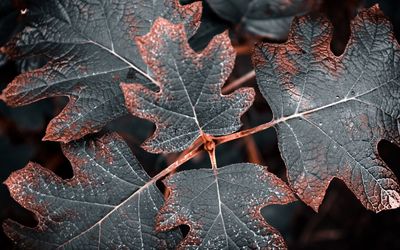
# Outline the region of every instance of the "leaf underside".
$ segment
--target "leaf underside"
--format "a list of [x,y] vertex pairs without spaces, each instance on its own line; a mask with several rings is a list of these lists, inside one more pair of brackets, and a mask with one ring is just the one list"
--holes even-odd
[[241,163],[219,168],[215,174],[212,169],[205,169],[184,171],[167,178],[164,182],[171,192],[169,197],[157,216],[157,230],[168,230],[182,224],[190,225],[190,230],[188,234],[178,247],[188,249],[241,249],[245,248],[256,249],[286,249],[283,239],[277,231],[265,222],[260,212],[261,208],[273,204],[286,204],[296,199],[284,182],[267,171],[265,167],[254,164]]
[[181,239],[181,235],[178,230],[161,233],[155,232],[155,220],[156,214],[163,203],[162,194],[154,184],[148,184],[149,178],[123,140],[115,134],[111,134],[92,140],[74,142],[63,146],[64,153],[71,162],[75,176],[69,180],[62,180],[53,173],[36,164],[30,163],[23,169],[12,174],[5,183],[8,187],[13,198],[26,208],[34,212],[40,222],[36,228],[28,228],[10,220],[6,221],[3,225],[4,230],[9,237],[13,239],[19,248],[28,249],[53,249],[57,248],[76,249],[114,249],[118,248],[141,249],[170,249],[175,247]]
[[231,22],[244,26],[247,30],[259,35],[275,39],[285,39],[287,36],[290,24],[294,16],[303,14],[308,12],[317,6],[320,0],[253,0],[249,1],[237,0],[206,0],[214,11],[223,18]]
[[78,139],[87,134],[98,131],[110,121],[128,113],[124,103],[124,98],[119,86],[120,82],[139,82],[145,84],[150,84],[151,74],[143,62],[137,49],[135,38],[147,33],[156,18],[163,17],[175,23],[184,23],[189,35],[193,35],[199,23],[201,12],[201,3],[194,3],[190,5],[181,6],[177,0],[157,0],[153,1],[141,0],[124,0],[120,1],[102,0],[83,1],[77,0],[66,1],[50,0],[41,4],[40,14],[18,35],[0,50],[15,59],[39,56],[48,59],[48,64],[41,68],[17,76],[3,92],[2,97],[8,105],[15,106],[25,105],[46,98],[56,96],[68,96],[71,100],[61,113],[50,122],[44,139],[49,140],[67,142]]
[[189,47],[183,25],[175,25],[164,19],[158,19],[149,33],[137,39],[137,43],[143,59],[154,74],[154,78],[159,82],[160,92],[155,92],[142,85],[136,84],[122,84],[122,88],[125,95],[126,104],[130,112],[139,117],[150,120],[156,124],[157,128],[153,136],[146,141],[143,146],[146,150],[155,153],[165,153],[182,151],[190,146],[196,139],[205,134],[217,136],[229,134],[238,130],[241,126],[240,117],[252,104],[254,97],[254,90],[250,88],[242,88],[229,95],[221,95],[221,88],[230,74],[234,65],[235,52],[231,44],[227,33],[216,36],[202,52],[196,53]]
[[332,37],[332,27],[324,17],[304,17],[295,19],[287,43],[282,45],[266,44],[258,44],[254,57],[258,83],[262,93],[270,105],[277,120],[276,130],[278,134],[280,151],[287,166],[288,179],[291,187],[303,201],[316,210],[320,206],[330,181],[334,178],[339,178],[346,184],[366,208],[376,212],[400,207],[400,188],[395,176],[378,154],[377,145],[380,140],[385,139],[400,146],[399,126],[400,108],[400,48],[392,32],[392,26],[375,5],[370,9],[361,11],[351,24],[352,34],[343,56],[337,57],[330,51],[330,41]]

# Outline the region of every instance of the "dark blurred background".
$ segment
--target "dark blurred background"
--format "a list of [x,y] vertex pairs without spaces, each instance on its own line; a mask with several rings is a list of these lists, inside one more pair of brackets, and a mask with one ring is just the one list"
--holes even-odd
[[[400,249],[400,210],[387,211],[376,214],[363,208],[358,201],[342,182],[335,180],[331,184],[318,214],[302,203],[298,202],[285,206],[271,206],[263,210],[263,214],[269,222],[281,232],[286,240],[290,249]],[[69,163],[63,155],[58,143],[42,141],[46,126],[51,119],[58,114],[67,102],[67,98],[51,98],[20,108],[10,108],[0,101],[0,183],[4,182],[11,172],[22,168],[30,161],[36,162],[47,168],[52,170],[62,178],[71,178],[73,174]],[[219,166],[248,161],[268,166],[269,170],[285,180],[285,167],[278,150],[275,131],[271,129],[250,137],[223,145],[218,148],[217,157]],[[396,37],[400,39],[400,1],[396,0],[368,1],[356,0],[323,0],[318,11],[325,13],[334,25],[335,30],[331,49],[338,55],[344,50],[350,34],[349,23],[360,8],[371,6],[378,2],[385,13],[393,23]],[[138,146],[152,133],[153,127],[151,123],[129,116],[110,123],[103,131],[116,131],[126,139],[135,154],[147,171],[152,176],[174,161],[178,155],[154,155],[146,152]],[[234,80],[252,70],[250,55],[254,41],[261,39],[238,31],[209,10],[207,10],[213,21],[207,24],[207,29],[213,29],[217,34],[229,26],[234,45],[238,53],[236,66],[230,80]],[[4,44],[12,35],[23,28],[27,20],[21,11],[29,7],[29,2],[0,0],[0,45]],[[32,214],[22,208],[11,198],[5,185],[0,185],[0,223],[7,219],[12,219],[26,225],[34,226],[36,222]],[[22,71],[38,66],[42,62],[10,61],[0,55],[0,90],[4,89],[9,82]],[[255,104],[243,118],[244,128],[249,128],[270,120],[272,116],[267,104],[258,92]],[[383,159],[400,178],[400,150],[389,142],[383,141],[379,145],[379,150]],[[183,166],[182,170],[208,166],[208,157],[201,155]],[[12,249],[12,243],[0,229],[0,249]],[[244,85],[255,86],[255,80],[250,80]]]

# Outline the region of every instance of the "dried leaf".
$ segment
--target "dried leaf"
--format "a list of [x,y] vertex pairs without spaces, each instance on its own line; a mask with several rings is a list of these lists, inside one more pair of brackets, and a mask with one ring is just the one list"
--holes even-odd
[[254,97],[254,90],[250,88],[242,88],[231,94],[225,96],[221,94],[221,88],[234,67],[235,52],[226,32],[215,37],[210,43],[207,48],[200,53],[196,53],[189,47],[183,25],[175,25],[164,19],[158,19],[149,34],[138,39],[137,42],[143,58],[154,74],[156,79],[160,84],[160,92],[154,92],[142,85],[128,84],[122,85],[129,111],[139,117],[144,118],[156,123],[157,128],[153,136],[144,143],[143,147],[153,153],[182,151],[187,148],[197,139],[203,135],[224,135],[237,131],[241,126],[240,117],[252,104]]
[[45,2],[40,6],[41,14],[34,18],[28,27],[2,49],[11,58],[23,58],[37,56],[49,58],[49,63],[42,68],[19,75],[4,91],[2,97],[10,106],[22,106],[46,98],[54,96],[68,96],[71,100],[64,110],[50,122],[44,139],[66,142],[80,138],[86,134],[98,131],[110,121],[127,113],[122,93],[119,86],[120,81],[131,82],[140,82],[144,84],[151,84],[151,74],[143,62],[137,49],[135,38],[147,33],[156,18],[160,16],[170,20],[175,23],[184,22],[189,34],[193,34],[197,27],[201,13],[201,4],[197,3],[180,7],[178,0],[160,0],[150,1],[144,0],[132,1],[128,0],[118,1],[82,1],[78,0],[66,1],[51,0]]
[[74,142],[63,146],[64,153],[71,162],[75,176],[69,180],[62,180],[53,173],[33,163],[28,164],[25,168],[13,173],[5,183],[8,187],[13,198],[26,208],[34,212],[39,220],[39,225],[35,228],[26,227],[10,220],[4,223],[3,227],[8,236],[13,239],[19,248],[34,249],[72,248],[79,249],[110,249],[122,248],[137,249],[169,249],[175,247],[181,237],[179,231],[173,231],[165,233],[158,233],[154,231],[156,213],[163,203],[162,195],[155,185],[148,182],[150,178],[142,168],[125,143],[120,137],[114,134],[110,134],[97,139]]
[[258,165],[241,163],[217,169],[216,173],[211,169],[207,169],[184,171],[167,178],[164,182],[171,190],[171,194],[157,216],[157,230],[168,230],[182,224],[190,226],[189,233],[177,248],[198,249],[281,249],[285,248],[284,240],[277,231],[265,222],[260,212],[261,208],[273,204],[286,204],[296,199],[284,182],[267,171],[266,168]]
[[365,207],[375,212],[400,207],[400,188],[396,177],[380,157],[377,148],[378,141],[384,139],[400,145],[399,127],[400,107],[400,47],[393,35],[389,21],[384,17],[377,6],[360,13],[351,24],[352,35],[343,56],[337,57],[330,51],[330,41],[332,37],[332,27],[324,17],[303,17],[295,20],[287,43],[282,45],[266,44],[258,45],[254,59],[260,90],[271,106],[276,120],[280,151],[287,166],[288,179],[291,186],[302,200],[316,210],[320,206],[327,188],[333,178],[339,178],[348,186]]

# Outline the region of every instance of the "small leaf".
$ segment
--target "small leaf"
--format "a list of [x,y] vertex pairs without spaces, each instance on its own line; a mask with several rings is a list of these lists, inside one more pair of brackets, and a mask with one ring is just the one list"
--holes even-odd
[[365,207],[375,212],[400,207],[400,188],[396,177],[380,157],[377,148],[377,143],[384,138],[400,146],[399,126],[400,108],[400,46],[394,38],[389,21],[385,18],[377,6],[360,13],[351,24],[352,35],[343,56],[337,57],[330,51],[330,41],[332,37],[332,27],[325,18],[315,17],[303,17],[295,20],[287,43],[282,45],[260,44],[256,50],[254,61],[260,90],[271,106],[276,120],[280,151],[287,166],[288,179],[291,186],[302,200],[316,210],[320,205],[330,182],[334,177],[343,180]]
[[143,147],[153,153],[182,151],[188,147],[197,139],[205,134],[214,135],[224,135],[237,131],[241,126],[240,117],[252,104],[254,97],[254,90],[250,88],[243,88],[229,95],[221,95],[221,88],[230,74],[234,65],[235,53],[226,32],[215,37],[204,51],[198,54],[189,47],[183,25],[175,25],[164,19],[158,19],[148,35],[138,38],[137,42],[143,58],[154,74],[155,79],[160,83],[160,92],[154,92],[141,85],[133,84],[122,84],[122,88],[125,95],[127,105],[130,112],[139,117],[144,118],[156,123],[157,128],[153,136],[144,143]]
[[266,170],[266,168],[258,165],[241,163],[220,168],[215,172],[211,169],[191,170],[178,173],[168,178],[164,182],[167,187],[171,189],[171,194],[157,216],[157,229],[165,231],[182,224],[190,226],[190,232],[177,248],[202,249],[240,249],[244,248],[257,249],[285,249],[285,243],[279,232],[266,223],[260,212],[263,207],[274,204],[286,204],[296,200],[288,186],[281,180]]
[[72,164],[74,175],[72,179],[64,181],[51,172],[33,163],[28,164],[25,168],[13,173],[6,182],[11,194],[21,205],[35,213],[39,221],[37,228],[28,228],[10,220],[4,223],[4,230],[20,248],[33,249],[71,248],[78,249],[114,249],[118,248],[141,249],[160,249],[173,248],[181,238],[180,234],[177,230],[165,233],[158,233],[154,231],[156,213],[163,202],[162,194],[154,184],[149,184],[149,177],[132,154],[123,140],[115,134],[110,134],[94,140],[74,142],[63,146],[64,153]]
[[3,97],[9,106],[17,106],[26,105],[48,97],[59,96],[68,96],[71,100],[64,110],[50,122],[44,139],[65,142],[78,139],[87,134],[98,131],[110,121],[128,113],[124,104],[123,95],[119,86],[121,81],[156,85],[152,81],[151,75],[141,58],[135,43],[135,38],[147,33],[156,18],[160,16],[168,19],[175,23],[184,23],[187,30],[190,35],[194,33],[199,23],[201,3],[196,3],[180,7],[178,0],[159,0],[149,1],[145,0],[133,1],[129,0],[113,1],[85,1],[75,0],[67,1],[49,0],[42,3],[40,7],[40,12],[25,29],[2,49],[8,56],[15,59],[38,56],[48,58],[48,63],[44,67],[22,74],[16,77],[3,92]]

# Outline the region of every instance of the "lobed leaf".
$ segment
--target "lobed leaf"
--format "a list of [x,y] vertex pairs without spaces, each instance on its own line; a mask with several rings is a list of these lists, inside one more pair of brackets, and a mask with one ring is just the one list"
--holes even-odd
[[142,0],[124,0],[120,1],[108,0],[92,0],[88,1],[74,0],[69,1],[49,0],[41,4],[40,12],[23,31],[0,50],[12,58],[45,57],[49,62],[43,67],[17,76],[3,92],[2,97],[8,105],[15,106],[25,105],[46,98],[56,96],[67,96],[71,99],[68,104],[60,114],[50,122],[44,139],[65,142],[78,139],[87,134],[98,131],[110,121],[127,113],[122,93],[119,86],[120,81],[131,82],[138,82],[156,87],[149,71],[143,62],[137,49],[135,38],[146,34],[157,17],[163,17],[175,23],[184,23],[189,35],[193,34],[198,26],[201,13],[201,4],[197,3],[181,6],[177,0],[156,0],[152,1]]
[[284,241],[279,232],[266,223],[260,212],[261,208],[273,204],[286,204],[296,200],[288,186],[281,180],[267,171],[266,168],[258,165],[241,163],[228,166],[215,170],[207,169],[184,171],[167,178],[164,183],[171,190],[171,194],[157,216],[157,229],[165,231],[182,224],[190,225],[190,231],[177,248],[184,249],[241,249],[245,248],[254,249],[281,249],[286,248]]
[[292,188],[302,200],[316,210],[320,206],[327,188],[333,178],[339,178],[348,186],[365,207],[376,212],[400,207],[400,188],[397,178],[380,157],[377,148],[378,142],[383,139],[400,145],[399,127],[400,109],[400,48],[392,32],[392,27],[376,5],[368,10],[362,10],[351,24],[352,34],[344,54],[337,58],[330,50],[330,41],[332,37],[332,27],[325,18],[308,16],[295,19],[288,41],[283,45],[265,44],[258,44],[254,57],[258,83],[262,93],[270,105],[275,116],[280,150],[287,167],[288,180]]
[[110,134],[99,138],[87,141],[83,140],[63,145],[63,152],[71,162],[75,176],[69,180],[62,180],[49,170],[45,169],[34,163],[30,163],[23,169],[13,173],[5,183],[8,187],[13,198],[26,208],[34,212],[38,218],[39,224],[34,228],[30,228],[9,220],[3,224],[4,230],[9,237],[13,239],[19,248],[30,249],[53,249],[57,248],[72,249],[114,249],[118,248],[135,249],[170,249],[175,247],[181,238],[179,230],[163,233],[155,232],[155,216],[163,202],[162,194],[153,183],[149,182],[150,178],[142,168],[123,140],[115,134]]
[[207,48],[200,53],[196,53],[189,47],[183,25],[175,25],[164,19],[158,19],[148,34],[136,40],[144,60],[154,74],[155,79],[160,83],[160,92],[155,92],[142,85],[134,84],[122,84],[122,88],[125,95],[127,107],[132,114],[156,123],[157,128],[153,136],[144,143],[143,147],[150,152],[157,153],[163,152],[167,153],[181,151],[187,148],[197,139],[205,134],[212,135],[224,135],[237,131],[241,126],[240,117],[252,104],[254,97],[254,90],[250,88],[242,88],[229,95],[221,95],[221,88],[230,74],[234,65],[235,51],[231,45],[227,32],[217,36],[210,42]]

